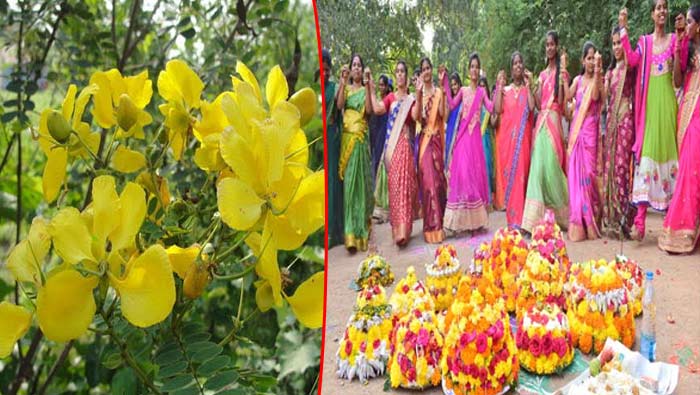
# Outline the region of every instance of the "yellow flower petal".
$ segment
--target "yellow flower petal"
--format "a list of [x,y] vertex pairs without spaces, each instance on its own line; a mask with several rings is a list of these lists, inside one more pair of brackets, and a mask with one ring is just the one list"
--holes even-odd
[[182,248],[176,245],[169,246],[166,251],[168,255],[172,269],[180,278],[184,280],[190,267],[194,264],[196,258],[201,248],[197,243],[187,248]]
[[117,195],[114,176],[97,176],[93,182],[92,194],[93,198],[93,234],[98,240],[101,246],[103,245],[108,236],[119,224],[119,196]]
[[112,88],[110,78],[106,72],[98,71],[93,74],[90,79],[90,85],[97,85],[97,89],[93,96],[93,106],[92,113],[95,120],[101,128],[110,128],[116,124],[116,119],[114,115],[113,107]]
[[231,126],[232,126],[234,131],[242,136],[245,140],[251,140],[251,132],[248,124],[236,99],[231,95],[225,95],[221,101],[221,108]]
[[135,183],[129,182],[124,188],[119,198],[120,209],[118,225],[109,236],[112,243],[112,250],[118,250],[128,248],[134,245],[136,236],[140,229],[145,217],[147,209],[145,192],[142,187]]
[[270,283],[266,280],[259,280],[254,283],[256,290],[256,302],[261,312],[265,312],[269,310],[274,304],[274,299],[272,289]]
[[237,230],[246,230],[252,227],[260,218],[264,201],[260,199],[253,189],[249,185],[238,179],[232,178],[227,178],[220,181],[217,187],[217,201],[222,220],[230,227]]
[[70,120],[73,113],[75,101],[75,97],[77,92],[77,88],[75,84],[70,84],[63,102],[62,103],[62,115],[66,120]]
[[146,70],[137,75],[124,78],[124,81],[126,85],[126,92],[128,95],[139,109],[145,108],[151,101],[153,91],[152,88],[152,83],[150,79],[148,79],[148,71]]
[[256,157],[253,150],[254,146],[241,135],[228,127],[221,135],[220,144],[220,152],[221,156],[225,162],[236,174],[243,182],[250,185],[257,193],[262,193],[262,188],[260,180],[261,176],[259,170],[260,161]]
[[48,203],[52,203],[57,197],[64,182],[67,163],[67,151],[63,148],[57,148],[53,149],[50,149],[47,155],[47,159],[42,178],[42,183],[44,198]]
[[244,81],[238,81],[235,85],[235,91],[237,102],[242,114],[249,124],[253,121],[260,121],[265,119],[267,113],[256,96],[254,89],[250,84]]
[[200,142],[209,135],[221,133],[229,124],[225,113],[222,108],[222,102],[225,96],[229,96],[229,100],[233,100],[231,92],[224,92],[217,97],[212,104],[202,100],[201,107],[201,121],[196,122],[194,129],[194,133]]
[[293,227],[293,225],[286,216],[275,216],[268,212],[266,225],[270,227],[270,233],[274,235],[275,243],[280,250],[294,250],[300,247],[308,237],[308,235]]
[[6,302],[0,302],[0,320],[3,324],[0,327],[0,359],[4,358],[10,355],[16,342],[26,333],[31,323],[31,313],[22,307]]
[[297,107],[301,115],[301,126],[306,125],[313,117],[316,113],[317,109],[317,96],[313,89],[306,87],[296,92],[296,93],[288,100]]
[[276,211],[281,211],[286,209],[290,204],[305,173],[305,169],[296,172],[294,166],[287,165],[284,169],[283,177],[279,180],[271,184],[268,191],[271,196],[270,202]]
[[39,126],[39,141],[40,147],[44,154],[48,156],[51,151],[51,149],[55,143],[54,139],[50,135],[48,128],[48,116],[54,110],[47,108],[41,112]]
[[275,65],[269,72],[266,87],[266,98],[270,109],[272,109],[281,101],[286,101],[289,94],[288,86],[286,78],[279,65]]
[[49,234],[51,235],[56,252],[67,264],[74,264],[86,259],[92,261],[96,261],[91,251],[92,239],[91,235],[86,224],[83,220],[79,211],[72,207],[67,207],[62,209],[54,216],[49,227]]
[[286,160],[285,167],[290,169],[298,179],[306,174],[309,157],[309,152],[308,141],[305,133],[302,129],[298,129],[287,147],[285,151],[285,156]]
[[133,173],[145,167],[146,163],[146,159],[143,154],[120,145],[114,153],[111,160],[111,167],[122,173]]
[[176,296],[174,280],[168,256],[164,248],[159,245],[153,245],[137,257],[132,259],[127,265],[126,275],[122,278],[117,278],[110,274],[111,285],[118,291],[121,298],[121,309],[124,316],[129,322],[138,327],[147,327],[159,323],[166,319],[172,310]]
[[312,329],[319,328],[323,325],[324,284],[324,270],[314,274],[300,285],[292,296],[287,297],[287,301],[290,305],[297,319],[304,325]]
[[81,122],[84,110],[92,95],[97,92],[98,88],[97,84],[89,85],[82,89],[76,101],[72,119],[72,127],[76,130]]
[[176,59],[169,61],[166,65],[166,69],[159,74],[157,84],[159,94],[167,101],[182,102],[183,100],[188,108],[198,108],[200,105],[200,98],[204,85],[199,77],[188,66],[185,62]]
[[304,178],[301,183],[292,203],[286,213],[287,216],[296,229],[300,230],[302,234],[309,235],[324,225],[325,221],[325,178],[323,171],[318,171],[309,176]]
[[57,273],[49,278],[44,287],[39,290],[37,301],[37,314],[40,327],[48,339],[59,342],[63,342],[77,338],[84,334],[92,321],[96,308],[92,291],[98,283],[98,278],[91,276],[86,278],[72,268]]
[[[256,98],[260,103],[262,100],[261,91],[257,80],[255,76],[247,66],[243,62],[238,61],[236,65],[236,72],[241,76],[242,80],[248,83],[252,88]],[[236,85],[234,82],[234,88]]]
[[194,161],[202,170],[209,171],[221,171],[226,165],[220,153],[219,142],[221,138],[221,133],[209,135],[203,139],[202,143],[199,148],[195,151]]
[[32,222],[27,238],[13,248],[7,260],[7,268],[10,270],[17,281],[26,282],[33,282],[37,284],[41,284],[41,268],[44,260],[50,248],[51,242],[50,236],[48,232],[48,221],[40,217],[35,217]]
[[285,157],[284,153],[291,140],[299,128],[299,111],[295,106],[285,101],[280,101],[274,108],[271,114],[271,122],[265,122],[260,125],[260,129],[262,137],[262,147],[268,168],[267,181],[272,182],[279,180],[282,176]]
[[281,306],[282,302],[281,287],[281,276],[277,259],[277,249],[269,233],[263,233],[262,237],[259,233],[252,233],[246,239],[246,243],[253,252],[253,254],[257,257],[257,261],[255,269],[258,277],[268,282],[271,288],[270,290],[272,295],[273,305],[277,306]]

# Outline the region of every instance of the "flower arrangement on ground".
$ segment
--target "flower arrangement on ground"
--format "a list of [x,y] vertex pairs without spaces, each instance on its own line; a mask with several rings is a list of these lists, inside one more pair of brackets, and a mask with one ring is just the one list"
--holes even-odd
[[370,284],[380,284],[385,287],[394,283],[394,275],[388,262],[380,255],[372,253],[368,257],[361,262],[358,268],[357,278],[351,283],[351,288],[357,291],[359,291]]
[[490,259],[484,261],[483,272],[484,276],[503,290],[507,310],[511,312],[515,311],[515,303],[517,291],[516,280],[526,261],[528,254],[528,244],[519,231],[512,228],[500,228],[496,232],[490,245]]
[[565,272],[569,271],[571,264],[567,251],[563,233],[556,222],[554,213],[550,210],[547,210],[543,220],[532,229],[532,236],[530,244],[531,248],[544,245],[548,245],[554,250],[554,254],[564,268]]
[[537,303],[552,303],[558,305],[562,310],[566,307],[565,300],[564,286],[565,280],[564,273],[558,259],[555,256],[549,245],[539,245],[529,251],[525,265],[519,274],[516,283],[516,311],[519,315],[525,312],[531,307]]
[[560,371],[565,368],[573,361],[574,353],[574,348],[572,344],[572,338],[567,316],[555,304],[539,304],[532,307],[518,318],[518,329],[516,337],[516,344],[518,348],[518,357],[521,367],[536,374],[551,374]]
[[617,270],[630,294],[634,315],[637,316],[642,313],[643,281],[643,271],[639,265],[634,261],[623,255],[617,255],[615,261]]
[[434,262],[426,264],[427,277],[426,282],[429,292],[434,297],[436,310],[440,311],[448,309],[452,303],[458,286],[461,275],[460,270],[460,263],[454,246],[450,244],[445,244],[440,246],[436,249]]
[[572,331],[573,342],[582,352],[587,353],[593,351],[597,353],[601,351],[608,337],[622,342],[628,349],[632,347],[635,337],[635,329],[634,314],[630,294],[617,270],[615,262],[602,259],[572,264],[570,279],[567,285],[567,301],[568,309],[567,314]]

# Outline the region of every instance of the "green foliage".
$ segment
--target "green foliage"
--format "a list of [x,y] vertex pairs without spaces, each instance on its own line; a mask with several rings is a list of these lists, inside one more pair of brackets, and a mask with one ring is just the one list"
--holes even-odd
[[[418,0],[412,7],[399,2],[372,0],[359,3],[324,0],[318,2],[322,41],[330,49],[335,61],[347,62],[351,50],[359,52],[370,66],[379,67],[385,71],[393,69],[393,62],[399,53],[413,67],[422,55],[421,34],[429,25],[434,31],[432,54],[428,54],[434,65],[444,64],[452,71],[458,70],[464,81],[467,77],[468,59],[470,52],[477,51],[490,83],[494,84],[497,71],[503,69],[510,75],[510,56],[516,49],[524,54],[527,68],[538,74],[545,66],[544,45],[546,31],[555,30],[559,33],[560,45],[567,50],[569,57],[569,72],[576,75],[580,69],[580,52],[585,41],[592,40],[604,56],[606,66],[612,59],[612,43],[609,35],[616,23],[621,7],[628,7],[630,35],[635,45],[637,36],[653,31],[649,0],[627,0],[620,2],[610,2],[602,0],[579,1],[514,0],[510,1],[492,0],[451,1],[431,0]],[[672,1],[666,30],[672,30],[676,14],[687,11],[691,2],[687,0]]]

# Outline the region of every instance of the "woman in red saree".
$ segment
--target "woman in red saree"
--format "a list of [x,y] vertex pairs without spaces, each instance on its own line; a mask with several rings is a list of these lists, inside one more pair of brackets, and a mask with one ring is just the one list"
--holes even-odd
[[[658,241],[658,246],[665,251],[675,253],[691,253],[697,245],[700,237],[700,155],[700,87],[700,6],[694,6],[688,11],[685,37],[681,41],[681,47],[674,61],[674,80],[684,80],[683,94],[678,119],[678,137],[681,142],[681,149],[679,165],[679,171],[675,190],[664,222],[664,230]],[[689,41],[693,42],[689,49]]]
[[[494,95],[495,105],[495,112],[498,116],[499,122],[496,133],[496,161],[498,165],[496,169],[496,206],[505,207],[507,224],[511,227],[520,227],[522,219],[530,162],[531,141],[533,122],[534,97],[530,87],[531,73],[524,68],[523,55],[517,51],[511,55],[511,74],[513,82],[502,90],[502,95]],[[505,73],[501,71],[498,77],[498,85],[505,85]]]
[[416,105],[413,110],[414,119],[422,125],[418,145],[418,177],[422,203],[424,240],[428,243],[440,243],[444,240],[443,221],[447,191],[447,185],[444,172],[445,119],[447,112],[445,104],[444,92],[437,86],[433,85],[432,64],[428,58],[423,58],[420,63],[421,69],[421,76],[416,83]]
[[395,71],[396,92],[390,93],[381,100],[377,100],[373,88],[371,98],[374,113],[379,115],[388,113],[387,127],[384,147],[379,166],[386,169],[388,184],[389,220],[392,227],[393,240],[399,246],[405,246],[411,237],[413,219],[416,212],[416,200],[417,184],[413,145],[415,129],[415,123],[412,110],[415,105],[414,97],[408,93],[407,80],[407,73],[408,69],[404,61],[398,61]]

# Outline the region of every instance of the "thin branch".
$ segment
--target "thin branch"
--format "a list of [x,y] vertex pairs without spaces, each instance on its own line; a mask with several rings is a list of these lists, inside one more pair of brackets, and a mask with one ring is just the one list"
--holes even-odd
[[116,25],[116,0],[112,0],[112,5],[111,26],[111,30],[112,42],[114,47],[114,51],[116,59],[115,60],[118,67],[119,61],[119,56],[117,52],[117,48]]
[[13,146],[14,142],[17,137],[18,133],[14,133],[10,139],[2,160],[0,163],[0,173],[1,173],[9,158],[9,155]]
[[143,40],[150,30],[149,31],[148,26],[152,24],[153,18],[154,15],[160,6],[162,0],[158,0],[154,6],[149,18],[148,17],[149,22],[146,26],[146,28],[140,31],[138,36],[133,40],[125,51],[122,62],[125,64],[127,59],[131,56],[133,52],[136,48],[139,43]]
[[126,60],[126,53],[131,41],[131,36],[136,23],[136,13],[139,8],[140,0],[134,0],[132,6],[130,14],[130,19],[128,29],[125,37],[122,54],[117,67],[121,73]]
[[31,377],[32,367],[32,360],[37,350],[43,335],[42,330],[37,329],[30,345],[30,347],[24,359],[20,365],[17,373],[8,393],[8,395],[16,395],[25,379],[29,379]]
[[66,359],[73,345],[74,340],[70,340],[64,347],[59,357],[55,362],[52,367],[44,383],[39,390],[38,394],[43,395],[48,387],[49,384],[55,375],[58,370]]

